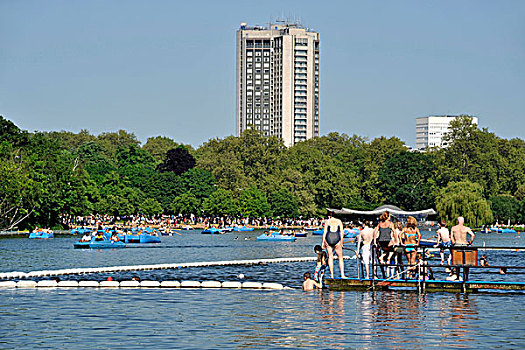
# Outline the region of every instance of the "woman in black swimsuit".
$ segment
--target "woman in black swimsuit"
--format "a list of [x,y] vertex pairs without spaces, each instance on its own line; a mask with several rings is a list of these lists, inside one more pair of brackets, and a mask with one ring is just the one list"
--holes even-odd
[[329,217],[324,226],[322,242],[322,248],[327,250],[328,254],[328,264],[331,274],[331,278],[334,278],[334,268],[333,264],[334,256],[334,250],[337,255],[339,260],[339,267],[341,275],[341,278],[346,278],[344,271],[343,248],[343,239],[344,235],[343,226],[341,220],[334,218],[332,213],[328,212]]

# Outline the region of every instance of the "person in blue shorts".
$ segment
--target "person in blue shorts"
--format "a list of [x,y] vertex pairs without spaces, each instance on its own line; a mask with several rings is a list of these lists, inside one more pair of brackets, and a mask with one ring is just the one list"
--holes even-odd
[[449,249],[449,256],[447,260],[447,261],[450,266],[451,260],[450,248],[452,247],[452,244],[449,231],[444,220],[442,220],[440,224],[440,227],[436,233],[437,233],[437,243],[435,247],[440,247],[441,265],[445,264],[444,263],[444,253],[445,249]]

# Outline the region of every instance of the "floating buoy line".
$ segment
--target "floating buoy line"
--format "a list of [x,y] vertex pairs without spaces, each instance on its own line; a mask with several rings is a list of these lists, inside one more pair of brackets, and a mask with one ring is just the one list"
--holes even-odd
[[[8,281],[0,281],[0,287],[9,288],[63,287],[90,287],[113,288],[229,288],[262,289],[291,289],[278,283],[245,282],[227,281],[222,282],[218,281],[161,281],[163,282],[149,280],[139,281],[134,280],[124,281],[93,281],[89,280],[81,281],[74,281],[70,280],[66,281],[46,280],[35,281],[30,279],[34,278],[65,275],[79,275],[83,274],[154,270],[173,269],[197,267],[225,266],[240,265],[256,265],[277,263],[300,262],[316,261],[317,257],[293,257],[288,258],[260,259],[181,263],[145,265],[80,268],[23,272],[16,271],[4,273],[0,273],[0,279],[7,279]],[[9,281],[11,279],[18,279],[18,281]],[[351,259],[345,255],[344,259]]]
[[95,288],[212,288],[245,289],[283,290],[292,288],[284,286],[279,283],[270,283],[252,282],[248,281],[244,282],[228,281],[221,282],[219,281],[162,281],[162,282],[150,280],[137,281],[137,280],[112,281],[106,280],[98,281],[86,280],[76,281],[72,280],[68,281],[44,280],[37,281],[29,280],[21,280],[17,281],[0,281],[0,288],[53,288],[57,287],[74,288],[82,287]]

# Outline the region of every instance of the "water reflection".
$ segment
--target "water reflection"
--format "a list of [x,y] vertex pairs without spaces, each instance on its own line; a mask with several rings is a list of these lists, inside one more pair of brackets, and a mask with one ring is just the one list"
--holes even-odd
[[[299,290],[304,272],[312,270],[314,263],[296,263],[243,266],[232,266],[166,270],[113,274],[115,279],[128,279],[135,273],[144,279],[167,280],[226,280],[278,282],[298,289],[281,291],[239,290],[213,289],[209,290],[119,289],[112,290],[92,289],[0,289],[0,317],[4,322],[0,337],[1,348],[17,348],[22,343],[28,348],[70,348],[73,342],[76,348],[220,348],[308,348],[421,349],[431,347],[456,348],[481,346],[487,348],[525,348],[523,332],[524,295],[508,294],[502,295],[434,293],[422,296],[415,293],[395,292],[332,292],[327,290],[306,293]],[[309,237],[291,244],[260,244],[254,240],[234,240],[232,235],[209,236],[197,234],[186,234],[182,236],[163,238],[163,249],[140,248],[118,251],[77,251],[72,248],[73,238],[59,238],[40,244],[27,239],[0,240],[0,271],[143,264],[167,262],[267,258],[281,256],[311,256],[313,246],[319,238]],[[490,256],[491,261],[506,263],[517,257],[501,253],[496,257]],[[80,277],[99,280],[108,277],[102,273]],[[53,334],[68,328],[67,337]],[[350,272],[356,266],[350,261],[346,266]],[[34,327],[35,321],[42,323],[46,327]],[[107,324],[114,325],[113,330],[108,334]],[[237,278],[241,272],[247,277],[242,280]]]
[[346,293],[342,292],[327,291],[318,293],[319,305],[319,317],[320,321],[319,325],[321,332],[324,344],[328,347],[336,349],[340,349],[345,347],[346,339],[346,324],[345,326],[346,316],[345,297]]

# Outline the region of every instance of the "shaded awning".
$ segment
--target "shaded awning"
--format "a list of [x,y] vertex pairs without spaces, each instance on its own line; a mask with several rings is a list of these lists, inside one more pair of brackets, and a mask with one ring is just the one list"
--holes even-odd
[[355,210],[346,208],[338,209],[327,209],[335,214],[344,215],[351,215],[374,216],[378,216],[386,211],[395,216],[412,216],[416,217],[432,215],[437,215],[438,213],[433,209],[428,209],[416,211],[404,211],[399,208],[392,205],[384,205],[370,211]]

